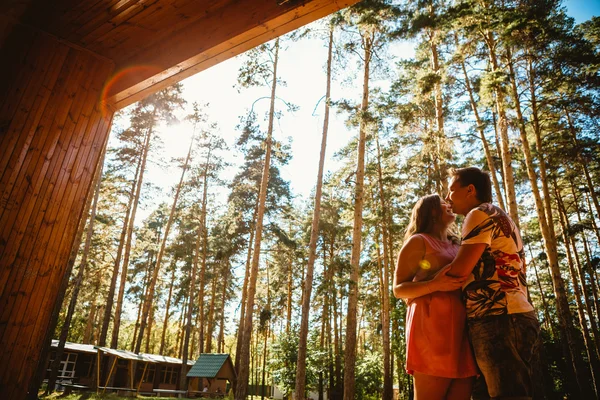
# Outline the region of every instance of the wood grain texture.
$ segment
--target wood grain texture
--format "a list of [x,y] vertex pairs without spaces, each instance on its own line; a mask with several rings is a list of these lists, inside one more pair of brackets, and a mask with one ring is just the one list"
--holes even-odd
[[97,162],[109,130],[112,115],[104,115],[100,100],[103,87],[114,65],[83,51],[72,48],[46,35],[34,34],[28,49],[20,47],[25,56],[11,55],[26,62],[28,73],[22,74],[19,68],[13,70],[10,90],[17,107],[1,104],[0,121],[10,121],[1,138],[3,145],[0,161],[0,258],[0,347],[7,350],[0,356],[0,398],[20,399],[25,397],[30,379],[34,375],[60,285],[63,280],[73,242]]

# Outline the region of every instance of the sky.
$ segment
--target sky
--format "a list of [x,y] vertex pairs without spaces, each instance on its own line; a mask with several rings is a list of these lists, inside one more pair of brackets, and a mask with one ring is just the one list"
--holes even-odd
[[567,13],[574,18],[576,23],[580,23],[585,21],[589,19],[593,16],[600,16],[600,0],[566,0],[564,3],[567,9]]

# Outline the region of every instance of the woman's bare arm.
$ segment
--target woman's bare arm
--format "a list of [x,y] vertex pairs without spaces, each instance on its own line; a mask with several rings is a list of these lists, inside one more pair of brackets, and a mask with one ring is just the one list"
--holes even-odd
[[447,276],[448,266],[436,274],[432,280],[425,281],[413,282],[413,278],[422,266],[422,261],[425,254],[425,248],[424,239],[415,235],[410,238],[403,246],[399,254],[395,270],[393,286],[393,291],[396,298],[409,299],[419,297],[437,291],[450,291],[460,288],[464,279]]

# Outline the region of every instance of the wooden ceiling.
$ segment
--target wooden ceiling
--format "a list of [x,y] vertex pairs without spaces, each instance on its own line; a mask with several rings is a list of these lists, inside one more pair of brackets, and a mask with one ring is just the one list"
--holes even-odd
[[159,90],[224,60],[301,26],[357,2],[357,0],[9,0],[0,9],[6,15],[10,15],[20,21],[114,62],[116,73],[106,93],[105,101],[117,109],[132,103],[155,91]]

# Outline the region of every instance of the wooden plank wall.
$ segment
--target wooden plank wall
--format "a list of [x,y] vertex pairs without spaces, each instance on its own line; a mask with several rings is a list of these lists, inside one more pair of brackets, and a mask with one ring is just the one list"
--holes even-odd
[[113,113],[103,109],[100,101],[104,84],[114,68],[112,63],[87,51],[72,47],[47,34],[18,25],[11,33],[5,36],[0,56],[0,143],[0,350],[0,399],[25,399],[30,382],[37,368],[41,350],[49,333],[52,312],[65,276],[70,253],[98,161],[110,128]]

